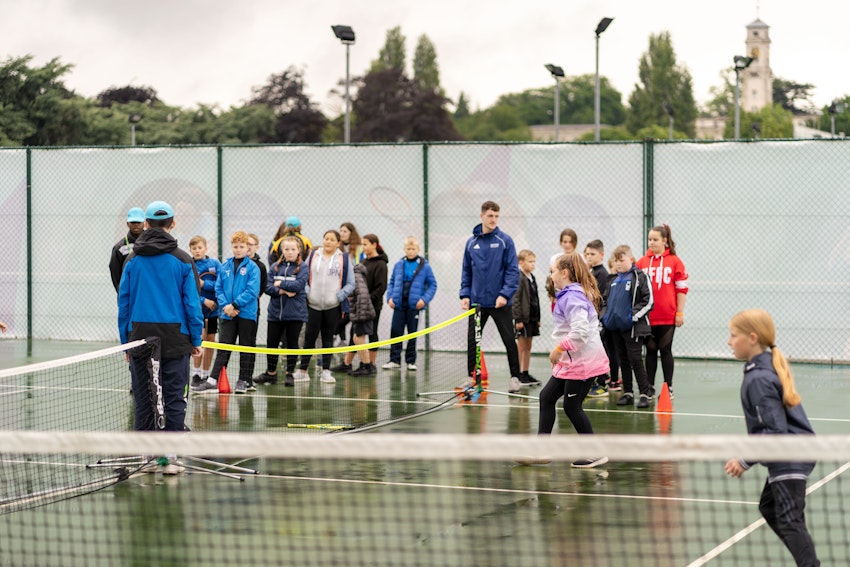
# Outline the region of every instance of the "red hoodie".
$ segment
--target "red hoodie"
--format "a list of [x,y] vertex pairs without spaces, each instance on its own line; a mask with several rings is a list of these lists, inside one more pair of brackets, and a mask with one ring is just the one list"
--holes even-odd
[[674,325],[677,308],[677,294],[688,294],[688,275],[685,267],[679,256],[670,254],[670,249],[666,248],[661,256],[657,256],[648,250],[645,256],[637,260],[636,266],[644,271],[648,276],[652,287],[654,304],[653,308],[649,315],[650,325]]

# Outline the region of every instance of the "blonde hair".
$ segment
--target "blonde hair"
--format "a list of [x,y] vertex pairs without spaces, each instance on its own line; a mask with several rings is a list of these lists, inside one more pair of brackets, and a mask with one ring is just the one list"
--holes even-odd
[[243,243],[247,244],[249,236],[245,232],[241,231],[237,231],[232,234],[231,239],[231,244],[236,243]]
[[518,261],[524,261],[529,258],[536,258],[536,256],[534,252],[530,250],[526,249],[524,249],[519,251],[517,255]]
[[602,298],[597,285],[596,279],[589,270],[584,260],[578,252],[574,251],[568,254],[562,254],[557,257],[554,264],[557,270],[568,269],[571,281],[575,282],[580,284],[586,296],[594,306],[598,312],[601,307]]
[[405,248],[408,244],[412,244],[414,245],[418,248],[420,248],[419,242],[417,238],[414,236],[407,236],[404,241],[404,246]]
[[191,247],[199,243],[203,243],[205,247],[206,245],[207,247],[207,241],[203,236],[197,235],[191,238],[189,242],[189,246]]
[[257,243],[258,246],[260,241],[260,240],[258,236],[256,234],[252,233],[247,233],[248,238],[254,239]]
[[613,251],[611,255],[611,262],[618,260],[623,256],[632,259],[633,262],[635,258],[629,245],[618,245]]
[[737,313],[730,321],[730,327],[745,335],[755,334],[758,340],[758,344],[764,348],[770,348],[772,356],[772,363],[781,383],[783,391],[783,402],[786,407],[793,407],[801,403],[801,398],[796,390],[793,378],[787,360],[775,343],[775,326],[772,318],[768,312],[762,309],[750,309]]

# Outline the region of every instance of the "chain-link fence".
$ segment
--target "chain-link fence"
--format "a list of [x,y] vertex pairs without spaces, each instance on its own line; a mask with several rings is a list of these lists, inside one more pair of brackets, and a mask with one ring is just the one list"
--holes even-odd
[[[305,234],[319,244],[324,231],[352,221],[360,233],[377,233],[393,265],[401,256],[405,236],[418,236],[437,276],[439,290],[427,314],[432,323],[457,315],[462,250],[486,199],[502,205],[500,227],[514,238],[518,249],[529,248],[538,255],[537,278],[542,291],[549,256],[559,251],[558,240],[563,227],[577,230],[580,249],[591,239],[602,239],[609,253],[617,244],[629,244],[638,256],[644,252],[647,227],[662,221],[670,225],[678,250],[691,276],[685,326],[678,330],[673,350],[680,356],[726,357],[727,318],[740,309],[757,306],[771,310],[779,327],[778,342],[792,358],[823,361],[850,361],[850,326],[843,321],[850,284],[850,142],[838,140],[749,142],[645,142],[590,144],[442,144],[414,145],[0,149],[0,233],[10,249],[0,257],[0,320],[10,324],[8,336],[98,341],[116,339],[116,303],[107,268],[110,249],[126,232],[126,210],[160,198],[175,206],[175,235],[184,248],[195,233],[207,237],[211,256],[229,256],[229,235],[237,229],[259,234],[262,257],[280,223],[289,215],[300,216]],[[484,350],[502,350],[494,328],[484,330]],[[548,350],[551,323],[546,316],[536,351]],[[387,338],[390,317],[384,312],[379,334]],[[261,319],[258,343],[265,343],[265,324]],[[465,345],[431,344],[435,348],[459,349]]]

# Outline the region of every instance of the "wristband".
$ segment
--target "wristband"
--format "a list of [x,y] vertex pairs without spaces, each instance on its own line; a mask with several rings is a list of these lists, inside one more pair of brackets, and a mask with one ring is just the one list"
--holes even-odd
[[676,316],[680,316],[683,317],[684,315],[684,313],[682,312],[676,312]]
[[555,348],[555,349],[558,353],[562,353],[564,352],[560,345],[556,345]]

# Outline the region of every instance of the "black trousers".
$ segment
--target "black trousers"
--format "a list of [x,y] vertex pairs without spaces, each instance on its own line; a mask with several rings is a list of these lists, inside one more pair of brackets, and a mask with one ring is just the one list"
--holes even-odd
[[[341,308],[338,306],[330,309],[321,311],[314,309],[308,307],[308,319],[305,334],[305,347],[312,348],[320,333],[322,338],[322,348],[329,348],[333,347],[333,338],[339,322],[341,318]],[[312,355],[301,355],[300,364],[300,368],[307,371]],[[322,368],[329,369],[331,365],[332,358],[332,354],[322,354]]]
[[633,393],[633,373],[638,385],[639,393],[649,395],[650,386],[642,358],[642,352],[643,340],[631,338],[631,330],[627,331],[606,331],[606,334],[615,346],[620,365],[624,393]]
[[[283,340],[286,349],[298,349],[300,332],[303,325],[303,321],[268,321],[267,334],[267,344],[269,348],[279,348]],[[276,372],[279,356],[275,354],[267,354],[267,372],[272,373]],[[298,360],[297,354],[286,355],[286,372],[291,373],[294,371]]]
[[582,408],[582,404],[591,388],[596,382],[596,376],[583,380],[574,380],[562,379],[552,376],[540,392],[539,417],[538,434],[550,434],[554,426],[556,414],[556,403],[562,396],[564,400],[563,409],[578,434],[592,434],[593,430],[589,418]]
[[[232,319],[220,319],[219,342],[227,344],[236,344],[237,339],[240,346],[255,346],[257,321],[237,317]],[[255,353],[240,352],[239,374],[238,379],[250,384],[253,380],[252,376],[255,364]],[[227,366],[232,352],[225,350],[218,350],[210,375],[214,379],[218,380],[221,369]]]
[[662,369],[664,380],[671,389],[673,385],[674,361],[672,350],[672,345],[674,333],[676,328],[675,325],[653,325],[651,328],[651,334],[646,341],[646,357],[645,366],[647,375],[651,386],[654,387],[659,353],[660,353]]
[[801,479],[778,480],[772,483],[766,482],[759,503],[759,509],[768,524],[779,537],[791,553],[795,560],[798,567],[803,566],[808,567],[821,565],[816,556],[813,542],[805,524],[805,503],[806,481]]
[[[518,352],[515,337],[515,330],[511,306],[505,306],[500,308],[480,308],[481,328],[482,332],[489,318],[492,317],[497,327],[499,334],[506,349],[511,377],[520,377]],[[471,376],[475,369],[475,325],[474,316],[470,316],[468,326],[468,345],[467,376]]]

